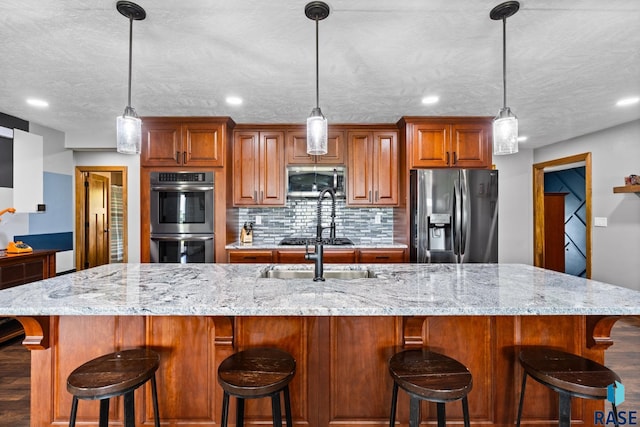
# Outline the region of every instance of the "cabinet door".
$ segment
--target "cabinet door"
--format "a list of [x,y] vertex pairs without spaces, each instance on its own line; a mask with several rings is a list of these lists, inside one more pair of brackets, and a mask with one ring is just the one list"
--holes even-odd
[[359,263],[404,263],[404,256],[405,252],[404,249],[359,249]]
[[412,139],[411,144],[411,168],[423,168],[446,167],[450,165],[450,130],[450,125],[438,123],[418,123],[413,125]]
[[181,125],[173,123],[160,123],[143,121],[141,156],[140,162],[142,166],[174,166],[182,164]]
[[306,130],[304,131],[291,131],[287,133],[287,164],[328,164],[335,165],[344,164],[345,151],[344,132],[340,131],[335,131],[329,130],[328,143],[328,150],[326,155],[318,156],[312,156],[306,153]]
[[397,205],[399,200],[398,189],[398,140],[396,131],[382,132],[373,132],[372,182],[373,194],[372,200],[374,205]]
[[219,167],[224,165],[224,144],[222,140],[223,135],[222,126],[205,123],[190,123],[183,126],[183,147],[182,160],[184,165],[193,166]]
[[452,126],[452,136],[451,147],[453,159],[451,163],[453,167],[468,168],[489,168],[492,162],[489,136],[490,132],[490,124],[486,123],[459,123]]
[[347,203],[350,205],[367,205],[371,204],[373,199],[372,164],[371,158],[373,150],[372,133],[365,131],[361,132],[348,132],[348,152]]
[[243,131],[234,133],[233,156],[233,173],[234,185],[233,192],[235,205],[256,205],[258,202],[259,178],[259,170],[260,166],[259,159],[259,132],[247,131]]
[[261,205],[284,205],[286,197],[285,192],[285,181],[284,132],[275,131],[269,132],[260,132],[260,160],[259,164],[260,178],[259,201]]
[[237,251],[229,250],[228,253],[228,258],[230,263],[272,263],[272,251],[268,250],[235,250]]

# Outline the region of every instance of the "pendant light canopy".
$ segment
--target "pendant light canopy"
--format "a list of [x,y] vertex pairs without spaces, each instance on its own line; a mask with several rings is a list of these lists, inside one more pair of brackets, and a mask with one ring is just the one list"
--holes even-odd
[[131,90],[132,56],[132,36],[133,20],[143,20],[147,17],[144,9],[135,3],[128,1],[118,1],[116,6],[118,11],[124,16],[128,18],[130,23],[129,52],[128,92],[128,102],[125,108],[123,115],[117,117],[117,152],[127,154],[139,154],[141,151],[141,121],[135,111],[131,106]]
[[321,1],[312,1],[305,6],[305,15],[310,19],[314,20],[316,24],[316,106],[312,111],[307,120],[307,153],[311,155],[323,155],[327,154],[328,129],[328,124],[319,106],[319,73],[318,22],[326,18],[330,12],[329,6],[325,3]]
[[503,20],[503,105],[493,122],[493,155],[513,154],[518,152],[518,121],[516,116],[511,111],[507,104],[506,73],[506,19],[516,13],[519,9],[520,5],[518,1],[507,1],[495,7],[490,13],[491,20]]

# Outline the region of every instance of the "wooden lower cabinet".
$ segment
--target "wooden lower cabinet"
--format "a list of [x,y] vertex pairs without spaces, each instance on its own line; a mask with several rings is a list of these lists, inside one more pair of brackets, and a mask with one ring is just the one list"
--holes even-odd
[[[323,253],[323,258],[325,263],[356,263],[356,250],[327,250],[325,246]],[[309,263],[313,262],[305,259],[305,250],[276,250],[274,253],[274,261],[278,263]],[[310,252],[314,252],[313,248],[310,246]]]
[[271,250],[228,250],[228,257],[229,263],[269,263],[273,262],[273,255]]
[[360,249],[359,252],[358,263],[401,263],[405,262],[405,249]]
[[[465,364],[473,375],[473,389],[469,395],[471,422],[476,425],[512,427],[515,423],[522,371],[517,361],[518,346],[540,344],[564,349],[603,362],[604,350],[586,347],[589,319],[584,316],[449,316],[415,317],[381,316],[268,316],[264,317],[186,316],[64,316],[50,318],[50,348],[32,351],[31,425],[41,427],[67,424],[72,398],[66,390],[66,378],[73,369],[91,358],[117,350],[146,345],[159,352],[161,360],[157,375],[160,410],[163,425],[198,427],[219,425],[222,393],[216,379],[218,365],[233,352],[256,346],[274,346],[290,352],[297,361],[296,375],[291,384],[291,396],[294,424],[299,427],[327,427],[337,425],[356,427],[387,426],[392,386],[387,363],[392,354],[404,347],[425,346],[453,357]],[[529,381],[522,423],[548,427],[557,424],[557,394],[534,381]],[[246,403],[246,425],[256,427],[271,423],[270,399],[255,399]],[[137,425],[152,425],[153,412],[149,384],[136,391]],[[594,411],[603,409],[603,401],[574,399],[572,421],[590,426]],[[80,401],[79,422],[97,424],[99,406],[96,401]],[[397,421],[400,426],[408,426],[409,404],[406,393],[399,392]],[[456,402],[447,405],[447,421],[453,424],[462,424],[461,404]],[[422,423],[434,424],[436,417],[435,405],[422,403]],[[111,405],[111,418],[116,426],[122,424],[121,398]],[[235,421],[232,398],[231,425]]]
[[[329,264],[334,263],[401,263],[405,262],[405,249],[327,249],[326,245],[324,248],[324,262]],[[230,263],[278,263],[285,264],[308,263],[312,262],[305,259],[305,251],[300,249],[266,250],[248,250],[238,249],[238,250],[228,250],[228,259]],[[313,247],[309,247],[310,252],[313,252]]]

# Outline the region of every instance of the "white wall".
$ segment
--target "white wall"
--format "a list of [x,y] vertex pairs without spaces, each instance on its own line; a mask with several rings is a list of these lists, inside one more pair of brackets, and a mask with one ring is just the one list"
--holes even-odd
[[516,263],[533,264],[533,208],[532,175],[533,151],[522,147],[516,155],[493,156],[493,161],[499,172],[499,209],[498,213],[499,223],[498,259],[500,263]]
[[640,120],[615,127],[541,148],[536,150],[534,156],[534,163],[547,161],[587,152],[592,152],[592,212],[595,217],[608,217],[608,224],[606,228],[596,227],[592,228],[592,278],[638,290],[640,290],[640,197],[635,194],[613,194],[613,187],[624,185],[623,177],[632,174],[640,175]]
[[126,166],[128,179],[127,184],[127,204],[128,214],[127,218],[128,234],[128,261],[133,263],[140,262],[140,156],[120,154],[114,151],[110,152],[74,151],[74,162],[76,166]]

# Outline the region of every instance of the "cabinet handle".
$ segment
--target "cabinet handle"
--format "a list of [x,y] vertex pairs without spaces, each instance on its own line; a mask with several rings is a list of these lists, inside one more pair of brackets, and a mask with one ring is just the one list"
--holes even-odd
[[186,164],[187,162],[187,153],[185,150],[183,153],[183,164]]
[[448,166],[450,162],[450,154],[448,151],[446,154],[446,165]]
[[258,202],[257,195],[257,191],[254,190],[253,200],[256,202]]
[[389,256],[376,256],[376,259],[389,259]]
[[371,190],[369,190],[368,195],[368,201],[371,202],[372,200],[372,194]]
[[375,193],[375,200],[376,202],[379,201],[379,197],[378,190],[376,190]]
[[455,151],[453,154],[453,164],[454,166],[457,162],[457,154]]
[[180,164],[180,152],[178,151],[176,151],[176,157],[175,157],[177,165],[178,164]]
[[260,193],[260,202],[262,203],[264,199],[263,190],[261,190]]
[[245,256],[244,259],[247,260],[255,260],[258,258],[255,256]]

